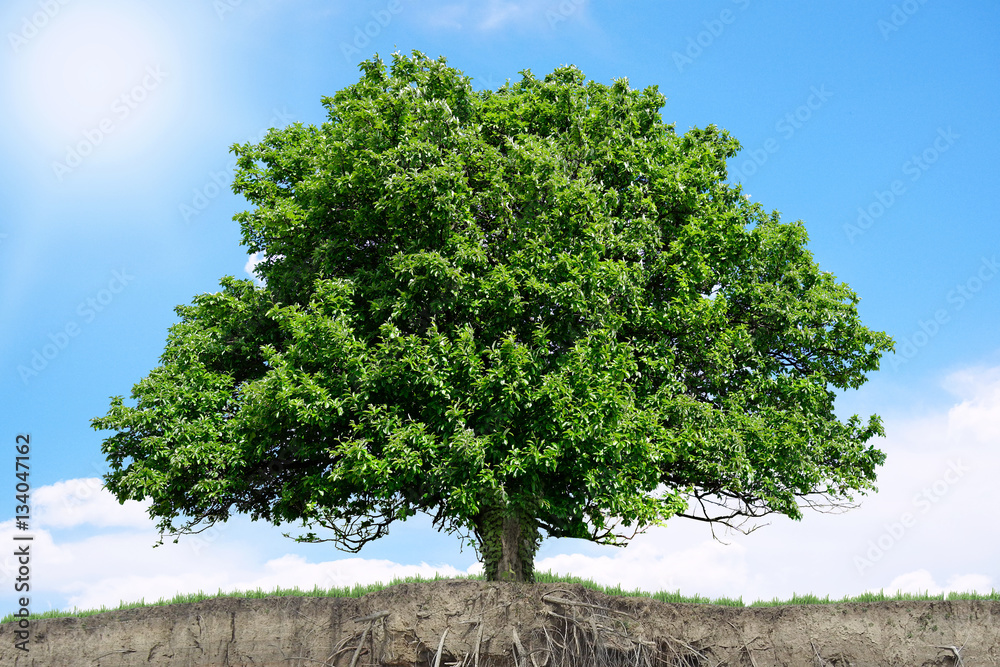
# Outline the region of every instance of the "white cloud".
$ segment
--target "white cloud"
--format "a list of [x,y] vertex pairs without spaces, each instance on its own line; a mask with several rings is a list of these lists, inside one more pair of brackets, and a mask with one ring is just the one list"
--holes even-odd
[[[31,546],[31,578],[37,610],[43,611],[46,602],[53,608],[97,609],[103,606],[113,608],[124,602],[170,599],[179,594],[224,592],[297,587],[303,589],[342,587],[390,581],[397,577],[420,576],[431,578],[436,574],[452,577],[465,573],[450,565],[404,564],[382,559],[348,558],[312,563],[297,553],[266,560],[261,559],[257,548],[262,541],[274,538],[270,526],[256,526],[249,531],[222,524],[202,534],[183,537],[176,545],[170,538],[154,549],[158,536],[155,530],[99,532],[82,539],[61,541],[48,530],[33,530]],[[0,587],[12,591],[11,583],[18,574],[18,564],[12,554],[0,559]],[[10,545],[16,532],[14,521],[0,522],[0,539]]]
[[405,565],[390,561],[355,558],[314,563],[297,554],[289,554],[262,564],[230,562],[220,553],[207,560],[200,559],[187,571],[159,573],[151,571],[123,576],[114,572],[104,572],[102,576],[76,583],[69,592],[68,605],[83,609],[117,606],[121,601],[170,599],[179,593],[251,591],[259,590],[269,592],[277,588],[311,590],[316,587],[323,589],[390,582],[394,579],[417,575],[432,579],[436,573],[451,578],[465,573],[451,566]]
[[37,488],[32,495],[34,525],[50,529],[70,528],[87,524],[99,527],[123,527],[150,528],[154,523],[147,514],[147,505],[133,500],[127,501],[121,506],[114,495],[104,488],[101,478],[79,478]]
[[[91,609],[117,606],[123,601],[170,599],[180,593],[289,588],[312,589],[390,581],[399,576],[456,576],[464,573],[450,565],[403,564],[384,559],[347,558],[310,564],[303,556],[291,553],[266,561],[257,555],[256,545],[275,536],[275,529],[269,525],[237,520],[217,525],[201,533],[182,537],[176,544],[169,538],[154,548],[160,537],[146,511],[146,504],[133,501],[120,505],[98,478],[80,478],[40,487],[32,493],[32,518],[30,534],[18,530],[14,519],[0,523],[0,540],[12,545],[15,535],[31,534],[31,582],[39,612],[45,607]],[[0,558],[0,586],[9,591],[20,567],[12,553]],[[60,539],[60,530],[82,529],[91,529],[84,538]],[[289,550],[296,547],[288,540]]]
[[244,267],[244,271],[259,284],[263,284],[262,279],[256,274],[256,267],[260,262],[264,261],[266,257],[263,252],[255,252],[250,255]]
[[417,565],[406,565],[387,560],[367,559],[355,557],[309,564],[303,556],[296,554],[289,554],[266,562],[262,570],[253,574],[251,578],[234,582],[234,588],[238,590],[272,590],[277,587],[287,588],[312,589],[315,585],[321,588],[348,587],[378,583],[387,583],[395,578],[419,576],[432,579],[437,572],[442,576],[455,577],[466,573],[448,565],[434,566],[424,563]]
[[[861,508],[846,515],[852,529],[838,549],[854,562],[853,571],[865,590],[908,591],[975,590],[988,593],[997,575],[996,564],[1000,559],[1000,535],[986,528],[990,520],[983,509],[1000,505],[1000,489],[994,481],[1000,469],[1000,450],[996,446],[1000,416],[1000,369],[972,368],[948,376],[942,384],[956,395],[957,402],[950,407],[914,416],[885,417],[887,437],[875,444],[887,454],[886,464],[878,470],[878,493],[866,498]],[[948,581],[944,585],[936,583],[929,572]],[[975,549],[960,548],[974,539]]]
[[945,592],[967,592],[971,591],[988,592],[993,588],[993,579],[986,575],[976,574],[954,575],[950,576],[945,585],[938,585],[930,572],[924,568],[897,576],[884,589],[887,594],[894,594],[898,591],[905,593],[927,593],[936,595]]
[[960,441],[967,444],[986,444],[994,447],[1000,440],[1000,368],[985,369],[977,368],[954,373],[945,380],[944,386],[964,400],[948,410],[948,436],[953,441]]
[[726,545],[710,539],[699,542],[688,542],[679,549],[671,544],[676,533],[669,528],[651,532],[637,537],[624,549],[608,549],[609,555],[591,556],[580,554],[563,554],[540,559],[535,569],[586,578],[607,586],[621,585],[623,589],[640,589],[648,591],[680,591],[684,593],[723,596],[728,591],[741,590],[745,585],[749,575],[746,562],[746,546],[734,544]]

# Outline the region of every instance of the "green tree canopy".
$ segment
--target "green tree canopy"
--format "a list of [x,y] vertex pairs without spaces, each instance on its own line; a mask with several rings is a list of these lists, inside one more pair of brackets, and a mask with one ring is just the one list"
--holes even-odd
[[264,284],[224,277],[221,292],[197,295],[170,330],[160,365],[132,388],[133,408],[114,396],[108,415],[92,420],[95,428],[115,431],[102,445],[111,466],[105,485],[121,500],[149,500],[163,533],[190,533],[238,512],[278,524],[298,521],[330,532],[298,536],[354,551],[416,512],[430,513],[437,528],[467,536],[480,551],[488,578],[532,579],[534,554],[544,535],[624,545],[632,534],[678,515],[726,525],[775,512],[798,519],[805,504],[843,505],[871,488],[885,455],[866,442],[883,431],[878,416],[840,420],[834,414],[835,390],[859,387],[893,343],[858,320],[856,293],[813,262],[802,223],[782,223],[727,182],[726,160],[739,151],[738,141],[712,125],[680,135],[659,116],[665,99],[655,87],[633,91],[624,78],[602,86],[569,65],[539,79],[529,71],[495,91],[475,91],[462,72],[414,51],[412,58],[394,53],[390,69],[377,57],[363,63],[360,81],[324,100],[327,123],[271,130],[260,143],[233,146],[239,164],[233,188],[254,206],[237,215],[248,250],[265,256],[256,269]]

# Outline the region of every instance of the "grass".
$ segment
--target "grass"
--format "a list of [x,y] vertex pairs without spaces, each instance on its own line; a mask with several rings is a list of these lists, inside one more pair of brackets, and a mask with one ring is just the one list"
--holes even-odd
[[[645,591],[603,586],[591,580],[545,572],[536,574],[536,582],[541,583],[575,583],[610,595],[652,598],[663,602],[709,604],[738,607],[762,607],[803,604],[861,603],[892,601],[1000,600],[1000,591],[993,590],[990,594],[964,593],[916,594],[897,592],[894,596],[883,591],[838,599],[820,598],[811,594],[795,595],[789,600],[756,601],[748,605],[740,598],[711,598],[700,596],[684,596],[678,591],[673,593],[664,591],[651,593]],[[72,617],[84,617],[111,611],[145,607],[197,602],[208,599],[225,597],[250,599],[283,596],[341,597],[356,598],[397,584],[436,581],[456,578],[436,576],[432,578],[410,577],[395,579],[388,584],[379,583],[349,587],[324,589],[317,587],[311,590],[277,588],[269,593],[262,590],[225,592],[220,591],[215,594],[207,594],[201,591],[185,595],[178,595],[169,600],[162,599],[147,604],[144,599],[132,603],[121,602],[117,608],[108,608],[102,605],[101,609],[64,611],[56,610],[30,615],[29,619]],[[484,575],[471,575],[457,578],[484,581]],[[14,614],[8,614],[0,622],[5,623],[15,620]]]

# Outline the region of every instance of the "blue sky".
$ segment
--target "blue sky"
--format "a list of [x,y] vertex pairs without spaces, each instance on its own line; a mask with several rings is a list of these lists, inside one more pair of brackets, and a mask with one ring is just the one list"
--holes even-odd
[[[732,132],[745,148],[729,167],[754,200],[806,225],[818,264],[858,291],[863,322],[896,338],[897,350],[861,390],[841,396],[839,414],[881,414],[887,426],[879,492],[845,515],[808,512],[802,522],[778,520],[748,536],[726,535],[721,545],[704,525],[679,519],[639,537],[624,550],[572,540],[546,540],[537,566],[626,586],[758,599],[802,592],[838,596],[870,590],[989,590],[1000,585],[1000,539],[994,514],[1000,465],[1000,235],[995,201],[1000,95],[1000,6],[985,0],[846,0],[834,3],[766,3],[759,0],[599,3],[587,0],[290,2],[282,0],[125,1],[8,0],[0,11],[0,152],[0,267],[3,436],[9,444],[0,540],[14,544],[14,436],[30,432],[33,520],[32,608],[86,607],[197,590],[346,584],[388,579],[397,574],[475,571],[475,556],[418,516],[353,557],[325,545],[296,545],[276,528],[239,518],[209,533],[152,550],[158,534],[138,502],[119,506],[99,484],[107,467],[89,421],[156,366],[176,306],[217,288],[222,275],[246,276],[247,256],[232,216],[248,204],[231,193],[232,144],[260,139],[268,127],[325,120],[320,99],[358,80],[361,60],[417,49],[463,70],[478,88],[496,88],[525,68],[540,76],[569,63],[602,84],[626,76],[634,89],[656,84],[668,99],[661,116],[681,131],[713,123]],[[12,558],[0,558],[0,600],[13,607]]]

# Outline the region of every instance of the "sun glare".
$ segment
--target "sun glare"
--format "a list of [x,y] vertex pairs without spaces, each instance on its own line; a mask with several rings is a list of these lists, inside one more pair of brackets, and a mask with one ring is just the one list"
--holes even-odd
[[164,54],[158,29],[142,14],[116,6],[115,11],[84,5],[75,5],[64,8],[21,47],[15,72],[18,105],[26,126],[36,131],[45,143],[72,141],[106,121],[124,120],[124,110],[133,111],[156,92],[149,87],[159,83],[148,75],[150,71],[162,70]]

